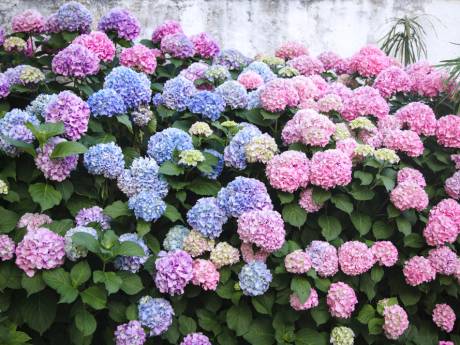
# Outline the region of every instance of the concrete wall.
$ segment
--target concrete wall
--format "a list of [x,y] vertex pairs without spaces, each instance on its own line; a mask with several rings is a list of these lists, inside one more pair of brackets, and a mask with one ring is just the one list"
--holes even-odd
[[[460,55],[460,46],[453,45],[449,42],[460,43],[460,0],[79,0],[90,8],[96,19],[111,7],[121,6],[130,9],[142,23],[144,37],[150,36],[153,28],[166,19],[175,19],[180,21],[189,35],[203,31],[211,32],[224,46],[237,48],[249,55],[253,55],[258,52],[272,52],[281,43],[286,40],[299,40],[306,43],[314,54],[327,50],[332,50],[344,56],[349,56],[365,43],[374,43],[387,32],[389,18],[406,15],[429,14],[435,30],[426,21],[428,57],[433,63]],[[47,15],[56,10],[65,0],[0,0],[0,24],[9,25],[12,16],[28,8],[36,8]]]

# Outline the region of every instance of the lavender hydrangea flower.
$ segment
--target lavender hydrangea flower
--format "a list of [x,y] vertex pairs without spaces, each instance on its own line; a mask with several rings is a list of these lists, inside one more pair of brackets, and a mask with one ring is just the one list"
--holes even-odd
[[167,331],[167,329],[171,326],[172,322],[172,318],[174,314],[174,311],[169,301],[165,299],[161,298],[153,298],[149,296],[144,296],[139,300],[138,311],[138,317],[141,324],[146,327],[150,328],[150,335],[155,336],[159,335]]
[[72,171],[76,169],[78,162],[78,155],[72,155],[62,158],[51,158],[51,155],[56,146],[61,143],[66,141],[65,139],[57,137],[51,137],[48,141],[43,148],[37,148],[37,154],[35,158],[35,163],[38,169],[43,172],[45,178],[54,181],[60,182],[65,180],[69,176]]
[[212,121],[216,121],[220,118],[221,114],[225,109],[226,104],[224,98],[218,94],[208,91],[199,91],[193,95],[188,99],[187,106],[189,110],[193,113],[200,114],[203,118],[208,119]]
[[139,35],[141,30],[139,21],[127,10],[122,8],[114,8],[102,16],[98,24],[98,29],[103,31],[107,33],[115,32],[118,37],[122,39],[128,40],[132,40],[136,39]]
[[250,143],[252,139],[263,134],[257,127],[251,124],[247,123],[241,123],[242,129],[233,137],[228,145],[224,150],[224,160],[226,165],[240,170],[245,169],[247,165],[246,159],[245,146]]
[[2,73],[0,73],[0,99],[4,98],[8,96],[10,91],[10,84],[8,78]]
[[88,99],[88,103],[91,113],[95,117],[109,117],[116,116],[124,114],[127,110],[123,99],[115,90],[111,89],[102,89],[92,94]]
[[137,234],[133,233],[127,233],[120,235],[119,240],[121,242],[129,241],[134,242],[140,246],[143,250],[145,254],[144,256],[118,256],[114,263],[115,266],[118,270],[129,271],[133,273],[137,273],[141,267],[147,260],[150,254],[150,251],[142,238],[140,238]]
[[116,179],[123,171],[125,163],[123,154],[121,148],[113,142],[105,144],[105,143],[95,145],[89,148],[84,154],[84,165],[90,174],[97,175],[102,175],[109,179]]
[[17,66],[8,68],[4,73],[4,75],[7,79],[9,83],[10,86],[18,84],[21,84],[20,76],[23,69],[26,65],[19,65]]
[[272,277],[270,270],[267,268],[266,264],[260,261],[253,261],[243,266],[238,276],[239,278],[239,284],[241,289],[245,295],[252,296],[256,296],[264,294],[268,290]]
[[111,218],[103,213],[103,209],[98,206],[92,206],[94,207],[80,209],[75,218],[75,223],[76,221],[77,226],[86,226],[92,223],[96,223],[100,226],[102,230],[106,230],[110,228],[110,224]]
[[31,114],[37,117],[38,118],[44,118],[45,116],[45,111],[48,104],[55,100],[56,100],[57,96],[56,94],[40,94],[26,107],[26,111]]
[[163,53],[166,53],[176,58],[187,58],[192,57],[195,53],[194,46],[192,42],[185,34],[181,33],[174,33],[176,34],[166,35],[161,41],[160,48]]
[[5,40],[5,29],[2,27],[0,27],[0,45],[4,45],[3,44]]
[[242,53],[235,49],[225,49],[220,52],[220,54],[215,57],[212,63],[216,65],[221,65],[226,67],[230,70],[239,70],[248,65],[251,61],[251,59],[243,55]]
[[168,251],[172,251],[178,249],[183,249],[183,246],[185,238],[189,235],[190,231],[189,229],[185,227],[180,225],[176,225],[169,229],[168,233],[167,233],[163,242],[163,244],[164,248]]
[[243,85],[236,81],[232,80],[225,82],[216,88],[215,92],[221,96],[225,101],[226,105],[232,109],[243,109],[247,106],[248,100],[248,96],[247,91]]
[[129,198],[128,203],[128,207],[133,211],[137,219],[142,219],[148,222],[155,221],[159,219],[162,216],[166,209],[166,205],[162,199],[154,192],[147,190],[139,193]]
[[92,21],[92,17],[90,11],[86,7],[79,3],[74,1],[70,1],[62,5],[58,10],[56,14],[56,20],[59,26],[62,31],[72,31],[70,32],[78,31],[84,33],[89,32]]
[[205,63],[201,62],[194,62],[189,66],[185,69],[180,72],[179,75],[193,82],[194,82],[199,79],[203,79],[204,75],[210,66]]
[[220,208],[224,210],[228,216],[238,217],[245,212],[255,210],[272,210],[273,206],[271,200],[264,183],[256,179],[238,176],[224,188],[220,190],[217,196],[217,201]]
[[116,345],[143,345],[146,340],[146,335],[144,330],[140,322],[136,320],[132,320],[124,324],[118,325],[114,335],[116,339]]
[[181,345],[212,345],[208,337],[204,335],[204,334],[200,332],[195,332],[197,333],[191,333],[186,336],[180,344]]
[[183,294],[185,286],[190,282],[193,276],[193,259],[188,253],[182,250],[176,250],[169,252],[160,252],[155,263],[156,271],[155,280],[155,284],[161,293],[167,293],[171,295]]
[[152,157],[156,160],[158,164],[162,164],[166,161],[172,159],[172,156],[175,149],[180,151],[193,149],[193,145],[191,136],[184,131],[176,128],[168,128],[151,136],[149,140],[148,145],[147,154]]
[[164,84],[162,96],[162,100],[164,105],[169,108],[179,111],[184,111],[186,108],[190,98],[194,95],[197,91],[193,83],[189,80],[181,76],[179,76],[169,80]]
[[243,69],[242,73],[246,72],[251,71],[255,72],[261,76],[265,83],[269,82],[271,80],[275,79],[276,77],[275,73],[273,73],[269,66],[265,63],[260,61],[253,61],[253,62],[249,64],[246,68]]
[[183,33],[183,30],[179,22],[172,20],[168,20],[156,27],[152,35],[152,41],[155,43],[159,43],[165,36],[174,34],[179,33]]
[[65,76],[81,78],[90,75],[98,74],[100,60],[94,53],[84,46],[79,44],[74,43],[65,48],[55,55],[52,61],[52,69],[54,73]]
[[67,258],[72,261],[77,261],[78,259],[86,257],[89,251],[84,247],[77,245],[73,242],[73,235],[80,233],[85,233],[90,235],[97,239],[98,235],[96,230],[90,227],[80,226],[72,228],[67,231],[64,237],[65,243],[65,247],[64,247]]
[[143,104],[149,104],[152,92],[150,86],[150,81],[146,75],[142,73],[139,73],[127,67],[121,66],[115,68],[105,77],[104,88],[114,89],[123,99],[125,104],[128,109],[134,109]]
[[194,206],[187,212],[187,222],[191,227],[199,232],[204,236],[213,239],[219,237],[223,230],[223,226],[227,221],[228,219],[225,212],[218,206],[216,197],[207,197],[198,199]]
[[155,116],[149,106],[145,105],[140,105],[139,108],[131,112],[131,116],[133,123],[140,127],[143,127],[149,124],[152,120],[156,123],[156,119]]
[[208,178],[209,179],[215,180],[219,177],[223,170],[224,166],[224,156],[220,153],[212,149],[205,149],[204,152],[210,154],[214,156],[218,159],[217,164],[218,165],[213,166],[213,168],[211,172],[202,172],[201,175]]
[[29,122],[36,126],[40,125],[38,119],[34,116],[25,111],[17,109],[13,109],[6,113],[3,118],[0,119],[0,150],[4,151],[8,155],[13,157],[18,155],[23,151],[15,146],[7,142],[4,138],[21,141],[28,143],[32,143],[34,136],[30,130],[24,125]]
[[152,96],[152,104],[156,107],[160,106],[158,105],[163,105],[164,103],[163,95],[161,93],[157,93]]

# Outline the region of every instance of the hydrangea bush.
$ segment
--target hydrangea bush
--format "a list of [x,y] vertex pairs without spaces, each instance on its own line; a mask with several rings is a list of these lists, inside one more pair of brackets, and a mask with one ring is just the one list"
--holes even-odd
[[349,58],[328,51],[315,56],[300,42],[286,42],[271,55],[259,54],[252,59],[235,49],[225,49],[208,33],[186,33],[178,22],[168,21],[156,28],[149,39],[139,39],[140,25],[135,17],[123,8],[112,9],[96,23],[85,6],[69,1],[47,19],[34,9],[15,15],[10,28],[0,30],[0,328],[0,344],[104,344],[127,345],[158,344],[206,345],[210,344],[297,345],[407,344],[412,345],[460,344],[459,310],[460,258],[460,123],[445,72],[422,62],[404,67],[373,45],[365,46]]

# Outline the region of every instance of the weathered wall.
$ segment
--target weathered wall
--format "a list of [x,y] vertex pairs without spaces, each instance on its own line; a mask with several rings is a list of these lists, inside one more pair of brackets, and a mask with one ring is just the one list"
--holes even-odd
[[[90,8],[96,18],[112,7],[121,6],[128,8],[138,17],[142,24],[144,38],[151,34],[152,28],[166,19],[176,19],[182,23],[187,33],[191,34],[203,31],[209,31],[227,47],[235,47],[250,55],[260,52],[272,52],[275,47],[288,38],[306,42],[314,54],[327,49],[335,51],[346,57],[367,42],[375,43],[386,31],[389,19],[396,16],[428,13],[436,30],[436,34],[426,23],[429,60],[435,62],[460,55],[460,46],[451,45],[450,41],[460,43],[460,0],[79,0]],[[27,8],[36,8],[46,15],[56,10],[63,0],[0,0],[0,22],[4,25],[9,22],[13,15]]]

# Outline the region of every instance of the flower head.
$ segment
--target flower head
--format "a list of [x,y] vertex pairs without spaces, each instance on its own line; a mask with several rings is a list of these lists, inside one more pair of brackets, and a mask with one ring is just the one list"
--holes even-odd
[[219,281],[220,275],[215,265],[211,261],[202,259],[195,259],[193,262],[193,277],[191,281],[193,285],[197,285],[201,287],[205,290],[215,290]]
[[102,16],[98,24],[98,29],[103,31],[107,33],[115,32],[118,37],[122,39],[133,40],[139,36],[141,30],[139,21],[127,10],[122,8],[114,8]]
[[432,313],[433,321],[436,325],[444,331],[448,333],[452,332],[456,319],[455,313],[453,309],[449,305],[445,304],[436,304],[436,305]]
[[155,51],[141,44],[135,44],[134,46],[127,48],[123,49],[120,55],[120,64],[134,69],[140,72],[143,72],[147,74],[151,74],[155,72],[157,64]]
[[195,332],[197,333],[191,333],[186,336],[180,344],[181,345],[212,345],[208,337],[204,335],[204,334],[200,332]]
[[94,53],[100,60],[105,62],[112,61],[115,56],[116,50],[114,44],[104,32],[98,31],[93,31],[88,34],[84,34],[77,37],[75,39],[72,43],[81,45],[85,47]]
[[98,73],[100,60],[97,55],[83,45],[75,43],[73,43],[55,55],[52,61],[52,68],[54,73],[69,77],[75,77],[80,78],[96,74]]
[[30,130],[26,127],[26,123],[31,123],[35,126],[39,126],[39,121],[35,116],[28,113],[28,112],[17,109],[13,109],[6,113],[0,120],[0,150],[13,157],[18,155],[22,152],[20,149],[6,141],[3,137],[21,141],[28,143],[32,143],[34,139],[34,136]]
[[239,262],[240,258],[239,252],[237,248],[232,247],[231,245],[226,242],[219,242],[212,250],[210,254],[210,259],[218,269],[224,266],[231,265]]
[[146,335],[144,330],[140,322],[136,320],[132,320],[124,324],[118,325],[116,330],[114,334],[116,339],[115,338],[116,345],[143,345],[146,340]]
[[403,273],[405,277],[406,283],[412,286],[416,286],[435,279],[436,273],[429,260],[423,257],[419,256],[414,256],[405,262],[403,270]]
[[103,213],[103,209],[97,205],[92,207],[86,208],[81,208],[75,217],[75,221],[78,227],[79,225],[84,227],[92,223],[96,223],[100,226],[102,230],[106,230],[110,228],[110,224],[111,218]]
[[337,252],[336,248],[327,242],[323,241],[318,241],[314,240],[306,249],[306,251],[310,257],[312,266],[321,277],[327,277],[335,275],[338,271],[338,259]]
[[287,255],[284,260],[286,271],[291,273],[300,274],[306,273],[310,270],[311,266],[311,261],[310,257],[307,252],[299,249],[292,252]]
[[203,236],[211,238],[217,238],[221,234],[223,225],[227,222],[227,217],[225,212],[218,206],[216,197],[207,197],[198,199],[194,206],[187,212],[187,221],[190,226],[202,234]]
[[206,32],[204,32],[191,36],[190,39],[193,44],[196,54],[201,57],[207,59],[215,57],[220,52],[220,48],[218,43]]
[[290,295],[290,305],[293,309],[297,311],[308,310],[316,307],[319,303],[318,295],[317,291],[313,288],[312,289],[311,287],[309,296],[305,302],[301,303],[300,299],[297,294],[294,293]]
[[44,146],[43,148],[38,148],[37,153],[35,159],[35,163],[38,169],[43,172],[45,178],[54,181],[60,182],[64,180],[69,176],[72,171],[76,169],[78,162],[78,155],[70,155],[66,157],[62,158],[51,158],[51,155],[57,145],[61,143],[66,142],[66,140],[58,137],[52,137]]
[[138,309],[138,317],[141,324],[146,327],[150,329],[150,335],[156,336],[166,332],[171,325],[173,320],[174,311],[169,301],[165,299],[161,298],[153,298],[149,296],[144,296],[139,300]]
[[129,198],[128,202],[128,206],[135,214],[136,218],[145,220],[145,221],[149,222],[158,220],[163,214],[166,210],[166,204],[157,193],[150,190],[144,190]]
[[184,34],[180,32],[176,32],[178,33],[171,34],[164,36],[161,40],[161,51],[172,56],[176,58],[187,58],[191,57],[195,55],[195,50],[193,42]]
[[354,339],[355,335],[352,329],[348,327],[342,326],[337,326],[339,327],[334,327],[331,332],[330,338],[330,342],[334,345],[353,345],[354,343]]
[[168,20],[156,27],[152,35],[152,40],[154,43],[158,43],[162,41],[162,40],[165,36],[183,32],[181,25],[176,21],[172,20]]
[[97,175],[102,175],[109,179],[116,179],[123,171],[125,163],[123,154],[121,148],[113,142],[105,144],[98,144],[91,147],[88,150],[84,155],[84,165],[90,174]]
[[167,293],[170,295],[183,294],[185,286],[193,279],[193,259],[188,253],[182,250],[175,250],[168,252],[160,252],[155,262],[156,271],[155,280],[155,284],[161,293]]
[[74,1],[69,1],[60,6],[56,14],[56,20],[60,30],[65,31],[69,31],[73,32],[78,31],[84,33],[89,31],[92,21],[92,17],[90,11],[86,7],[79,3]]
[[405,332],[409,325],[408,317],[407,314],[403,308],[396,304],[389,306],[385,307],[383,313],[384,317],[384,321],[383,328],[385,335],[388,339],[395,340],[397,339]]
[[0,261],[6,261],[12,259],[14,255],[16,246],[15,242],[7,235],[3,234],[1,235],[0,236]]
[[243,266],[238,276],[239,280],[239,284],[241,289],[245,295],[252,296],[256,296],[264,294],[268,290],[270,282],[272,281],[272,276],[270,272],[265,263],[258,261],[253,261]]
[[172,251],[178,249],[183,249],[183,246],[185,238],[189,235],[190,231],[190,230],[185,227],[180,225],[176,225],[169,229],[168,233],[167,233],[163,242],[163,245],[167,252],[168,251]]
[[125,233],[119,236],[119,242],[123,242],[128,241],[136,243],[140,247],[141,247],[144,252],[144,256],[118,256],[115,260],[114,265],[118,270],[129,271],[133,273],[137,273],[141,267],[147,260],[150,254],[150,251],[142,238],[140,238],[137,234],[133,233]]
[[338,254],[340,269],[346,274],[352,276],[363,274],[371,269],[375,261],[372,251],[367,245],[362,242],[356,241],[348,241],[343,244],[339,247]]
[[327,303],[329,307],[329,310],[332,316],[340,318],[350,318],[353,312],[358,301],[354,290],[350,286],[345,283],[341,282],[337,282],[330,285],[327,295]]
[[302,187],[306,187],[309,181],[310,169],[310,161],[304,153],[299,151],[286,151],[278,155],[277,155],[267,163],[266,170],[266,175],[271,186],[282,191],[291,193]]
[[193,150],[193,145],[191,136],[183,130],[175,128],[167,128],[160,132],[158,132],[151,136],[148,143],[147,154],[151,157],[155,159],[158,164],[162,164],[166,161],[171,159],[175,150],[181,151],[188,150]]

